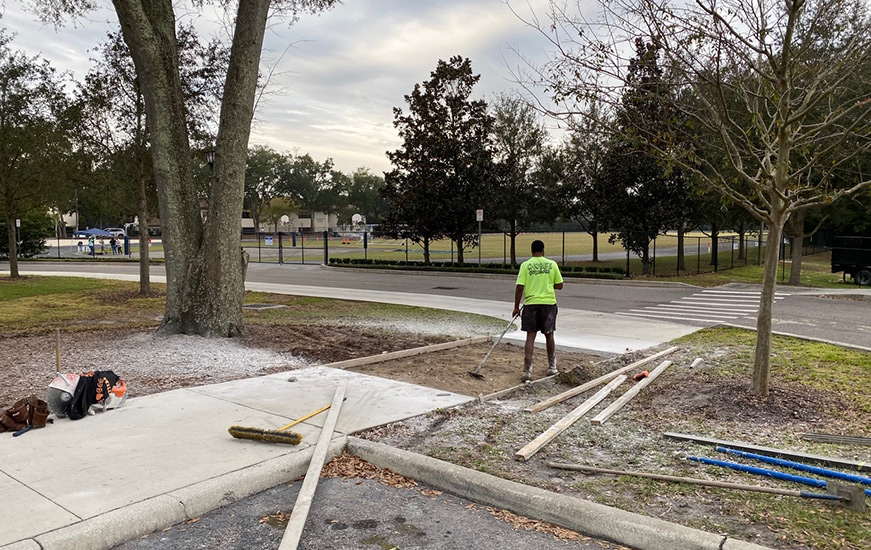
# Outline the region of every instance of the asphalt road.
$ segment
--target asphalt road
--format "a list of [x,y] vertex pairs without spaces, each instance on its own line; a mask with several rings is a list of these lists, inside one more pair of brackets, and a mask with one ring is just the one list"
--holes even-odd
[[[423,495],[424,485],[409,489],[387,486],[374,480],[326,478],[320,480],[299,546],[301,550],[421,549],[466,550],[473,548],[480,550],[555,550],[588,549],[613,550],[625,547],[585,537],[575,541],[559,540],[547,533],[514,529],[512,525],[496,518],[485,508],[449,494],[429,491]],[[168,529],[117,546],[115,550],[180,550],[203,549],[273,550],[278,547],[287,523],[279,521],[279,512],[290,514],[302,482],[279,486],[213,511],[195,521],[178,524]]]
[[[490,300],[504,301],[509,312],[513,304],[514,280],[512,276],[476,275],[415,274],[385,271],[381,272],[335,268],[325,269],[318,265],[284,265],[251,263],[246,278],[252,282],[415,293]],[[783,297],[774,305],[773,330],[777,332],[871,349],[871,291],[845,282],[844,288],[835,291],[779,286],[778,291]],[[557,295],[561,307],[598,312],[624,314],[690,299],[703,290],[689,285],[652,283],[640,281],[630,283],[587,280],[570,280]],[[21,262],[21,269],[27,271],[72,271],[102,273],[106,272],[138,274],[138,265],[134,263],[121,264],[97,262],[65,263]],[[752,329],[756,327],[756,313],[752,310],[748,315],[722,320],[727,323]],[[736,292],[759,292],[759,285],[729,284],[718,289]],[[691,321],[662,316],[663,320],[697,326],[712,326],[719,321]],[[150,273],[160,276],[164,275],[163,265],[153,265]],[[710,310],[715,311],[718,307],[711,305]]]

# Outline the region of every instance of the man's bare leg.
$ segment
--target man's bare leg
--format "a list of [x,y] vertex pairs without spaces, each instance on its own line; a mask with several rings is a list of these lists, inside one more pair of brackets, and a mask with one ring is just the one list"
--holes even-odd
[[521,381],[526,382],[531,380],[531,376],[535,339],[538,331],[531,331],[527,332],[527,336],[524,348],[524,369]]

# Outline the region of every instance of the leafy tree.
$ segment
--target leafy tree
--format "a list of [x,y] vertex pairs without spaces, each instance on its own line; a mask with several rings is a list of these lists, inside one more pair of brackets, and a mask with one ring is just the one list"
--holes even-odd
[[[17,231],[17,252],[20,257],[28,258],[36,256],[46,249],[46,238],[52,235],[53,222],[48,213],[42,207],[25,213],[21,213],[19,217],[21,224]],[[0,258],[10,259],[8,243],[0,240]],[[7,233],[9,229],[7,225],[9,219],[4,216],[0,221],[0,234]],[[16,233],[16,228],[12,226],[12,232]]]
[[411,94],[405,96],[409,114],[404,114],[401,108],[394,108],[394,123],[403,142],[401,149],[387,153],[395,168],[385,175],[385,194],[396,210],[393,214],[393,226],[402,225],[416,242],[424,242],[424,258],[429,261],[428,241],[445,234],[457,244],[458,262],[463,263],[465,247],[478,239],[474,230],[476,209],[483,208],[488,201],[490,185],[494,170],[490,144],[492,119],[483,100],[471,100],[472,89],[481,77],[473,74],[470,60],[456,55],[447,62],[440,59],[429,81],[415,85]]
[[607,215],[608,225],[615,231],[610,240],[620,239],[626,249],[641,257],[644,275],[649,275],[651,263],[649,253],[650,243],[657,235],[676,226],[686,193],[684,181],[674,173],[667,173],[660,156],[638,136],[669,132],[670,113],[666,109],[668,92],[662,78],[662,71],[658,65],[658,53],[656,45],[637,39],[635,43],[636,55],[630,62],[620,111],[616,115],[617,132],[608,141],[603,164],[604,178],[610,188]]
[[289,161],[287,157],[266,146],[255,146],[250,149],[245,174],[245,198],[244,205],[251,214],[256,230],[260,228],[264,211],[278,195],[279,182],[282,175],[287,173]]
[[504,221],[510,242],[510,256],[512,265],[517,263],[516,248],[516,238],[520,231],[529,225],[540,211],[534,207],[545,195],[533,176],[544,152],[548,132],[539,120],[533,107],[518,96],[500,95],[492,106],[493,120],[493,149],[496,166],[493,194],[495,198],[491,215]]
[[[592,96],[618,111],[622,108],[614,83],[624,81],[626,43],[642,32],[660,47],[668,83],[689,89],[698,102],[672,102],[670,106],[705,143],[686,139],[680,126],[675,125],[670,134],[645,133],[643,126],[636,129],[649,145],[707,185],[737,203],[769,227],[758,320],[752,391],[761,396],[768,396],[771,347],[771,325],[778,256],[784,225],[793,212],[815,205],[824,205],[871,185],[869,175],[855,169],[856,160],[871,151],[868,100],[871,35],[866,3],[849,0],[698,0],[692,3],[652,0],[617,0],[601,4],[608,15],[603,26],[594,27],[587,13],[553,9],[553,25],[540,31],[560,46],[559,53],[537,75],[546,81],[565,113],[589,113],[583,108]],[[704,153],[714,150],[721,153],[712,157]]]
[[[167,297],[164,318],[158,330],[160,334],[185,333],[215,336],[232,336],[244,333],[242,305],[247,257],[240,245],[245,170],[264,33],[269,18],[282,12],[294,14],[303,9],[320,10],[331,6],[334,0],[248,0],[236,3],[232,19],[234,25],[230,56],[222,92],[221,110],[215,147],[216,156],[207,191],[208,210],[204,218],[200,211],[200,197],[195,182],[188,122],[190,115],[185,103],[174,2],[170,0],[114,0],[113,5],[134,63],[143,94],[155,177],[157,185],[166,261]],[[44,19],[59,22],[66,14],[81,15],[96,5],[92,0],[36,0],[35,4]]]
[[329,210],[333,201],[329,194],[332,188],[331,174],[334,161],[330,158],[322,162],[315,161],[309,154],[304,154],[281,166],[277,188],[280,194],[292,201],[311,214],[311,231],[315,232],[315,213]]
[[7,240],[5,248],[10,261],[10,277],[19,277],[15,220],[34,210],[48,211],[50,191],[72,164],[73,152],[70,137],[69,103],[63,91],[62,83],[47,61],[12,50],[5,34],[0,34],[0,209],[5,215],[5,225]]
[[339,212],[339,222],[346,224],[350,222],[354,214],[360,214],[368,224],[380,224],[388,209],[388,203],[381,193],[385,184],[383,177],[371,173],[368,168],[360,167],[351,175],[334,176],[333,181],[337,188],[337,192],[341,195],[343,205]]
[[561,212],[564,217],[577,221],[592,238],[593,246],[592,261],[598,262],[598,235],[606,228],[607,214],[612,195],[604,163],[606,162],[606,143],[603,136],[582,121],[578,124],[573,124],[562,147],[563,161],[563,182],[560,192]]

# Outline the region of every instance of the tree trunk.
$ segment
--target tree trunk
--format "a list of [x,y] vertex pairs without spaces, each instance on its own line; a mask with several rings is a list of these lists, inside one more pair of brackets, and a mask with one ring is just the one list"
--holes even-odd
[[261,50],[270,0],[248,0],[239,3],[233,41],[222,103],[213,178],[209,194],[209,211],[204,225],[200,212],[197,191],[191,176],[190,149],[185,121],[185,110],[180,82],[173,4],[171,0],[113,0],[125,41],[130,49],[140,80],[145,101],[162,224],[167,278],[167,300],[164,318],[158,334],[187,333],[208,336],[235,336],[244,332],[241,307],[244,294],[241,218],[244,190],[244,174]]
[[464,264],[464,255],[463,240],[462,236],[458,239],[453,239],[457,247],[457,264]]
[[588,224],[588,234],[590,234],[592,238],[592,262],[599,262],[598,251],[598,222]]
[[6,213],[7,235],[10,269],[10,277],[15,278],[19,277],[19,273],[17,255],[17,246],[15,220],[14,215],[11,210]]
[[676,266],[678,272],[686,270],[685,263],[685,253],[684,249],[685,233],[685,227],[683,222],[678,224],[677,235],[677,268]]
[[763,280],[759,311],[757,319],[757,336],[752,384],[752,392],[761,397],[767,397],[769,392],[772,317],[779,256],[779,246],[784,222],[781,214],[780,218],[770,220],[766,242],[763,272]]
[[423,254],[425,263],[430,263],[430,238],[424,238],[422,243],[423,245]]
[[643,246],[641,259],[642,261],[642,276],[650,276],[650,264],[649,247],[649,243]]
[[804,236],[804,228],[805,210],[801,210],[793,213],[790,218],[791,234],[791,253],[792,259],[788,284],[797,285],[801,283],[802,253],[802,243]]
[[140,192],[138,208],[139,228],[139,248],[140,252],[139,259],[139,279],[140,287],[139,292],[142,296],[150,294],[150,250],[148,246],[148,238],[149,240],[148,227],[147,192],[147,184],[143,171],[140,170]]
[[712,223],[711,228],[711,260],[710,264],[714,266],[714,272],[718,271],[719,245],[718,241],[719,229],[717,223]]
[[517,223],[515,219],[510,222],[510,231],[509,235],[510,239],[510,253],[511,265],[517,265],[516,245],[517,229]]

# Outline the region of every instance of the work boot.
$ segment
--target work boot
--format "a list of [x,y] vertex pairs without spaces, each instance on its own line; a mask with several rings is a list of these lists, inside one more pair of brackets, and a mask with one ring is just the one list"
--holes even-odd
[[554,356],[555,357],[549,358],[548,364],[548,368],[546,372],[548,376],[550,376],[558,374],[558,371],[556,365],[556,357]]
[[527,382],[531,381],[532,378],[531,374],[532,370],[532,364],[525,366],[523,372],[521,379],[522,382]]

